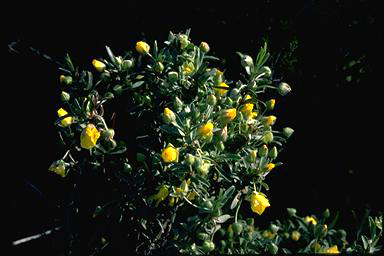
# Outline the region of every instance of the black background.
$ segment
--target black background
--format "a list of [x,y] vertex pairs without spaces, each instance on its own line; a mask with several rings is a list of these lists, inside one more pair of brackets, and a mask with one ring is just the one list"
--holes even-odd
[[[213,55],[226,59],[227,76],[236,81],[240,69],[239,58],[234,51],[244,52],[254,57],[263,43],[263,38],[268,38],[271,52],[283,52],[288,49],[289,42],[296,38],[298,45],[293,57],[298,58],[291,71],[284,65],[277,65],[276,70],[294,90],[283,98],[277,98],[275,114],[278,118],[276,125],[293,127],[295,132],[278,158],[285,164],[274,170],[269,177],[270,190],[268,194],[272,205],[261,218],[266,219],[283,218],[287,207],[296,207],[301,214],[319,214],[327,208],[341,213],[340,225],[349,230],[355,230],[351,209],[362,215],[364,208],[370,208],[375,213],[383,210],[381,182],[380,175],[382,171],[381,148],[382,126],[380,122],[381,113],[382,57],[382,33],[379,28],[378,8],[369,1],[339,1],[331,3],[307,0],[303,1],[262,1],[258,4],[224,5],[188,4],[183,6],[152,4],[116,6],[105,3],[95,8],[79,8],[73,5],[65,5],[43,10],[43,6],[24,6],[22,12],[17,5],[4,8],[12,14],[2,20],[6,41],[3,48],[5,55],[2,77],[2,109],[6,119],[1,123],[8,153],[2,171],[11,174],[11,185],[9,190],[11,222],[10,239],[14,240],[49,228],[58,212],[56,205],[66,198],[66,188],[61,179],[46,171],[51,162],[59,158],[64,153],[55,151],[57,137],[53,124],[56,117],[56,110],[60,107],[58,78],[60,73],[52,63],[31,53],[24,46],[31,46],[59,61],[68,52],[76,64],[83,68],[91,69],[91,60],[96,57],[106,57],[104,45],[110,46],[117,55],[134,48],[135,42],[143,39],[151,43],[155,39],[160,43],[166,40],[169,29],[176,33],[191,28],[191,39],[197,44],[201,41],[208,41]],[[359,63],[348,69],[343,68],[352,60],[361,59]],[[14,46],[18,53],[8,50],[8,43],[19,42]]]

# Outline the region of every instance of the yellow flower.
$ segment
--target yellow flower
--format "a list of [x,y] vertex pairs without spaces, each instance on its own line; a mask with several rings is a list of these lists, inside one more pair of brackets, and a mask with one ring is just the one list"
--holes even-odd
[[269,110],[273,110],[275,106],[276,100],[274,99],[270,99],[270,100],[266,102],[267,107]]
[[136,48],[137,52],[138,52],[142,54],[147,54],[149,52],[150,48],[150,47],[147,43],[143,41],[140,41],[136,43]]
[[252,116],[254,104],[250,103],[248,103],[244,104],[241,108],[240,111],[247,119],[251,116]]
[[250,201],[252,211],[260,215],[264,212],[265,208],[270,207],[270,204],[268,200],[263,194],[254,192],[251,196]]
[[97,129],[93,124],[86,124],[88,125],[84,128],[80,137],[80,143],[81,147],[86,149],[90,149],[96,146],[97,141],[100,136],[100,132]]
[[[65,127],[71,125],[73,121],[73,117],[68,117],[61,120],[61,125]],[[62,108],[60,108],[57,112],[58,116],[61,117],[62,117],[68,114],[69,113]]]
[[176,117],[174,112],[168,108],[166,107],[165,109],[164,107],[163,118],[166,123],[171,123],[175,121]]
[[223,111],[221,117],[222,122],[227,123],[233,121],[237,114],[236,108],[232,108],[224,110]]
[[277,118],[275,116],[271,115],[265,118],[265,124],[269,126],[273,125],[276,121]]
[[195,199],[197,195],[198,194],[194,191],[192,191],[188,193],[187,198],[187,199],[191,201]]
[[301,235],[300,232],[296,231],[292,231],[291,236],[292,240],[297,241],[299,240]]
[[201,126],[198,131],[199,135],[205,139],[208,139],[212,137],[213,135],[213,130],[214,126],[211,122],[207,122],[207,123]]
[[165,199],[168,195],[169,193],[168,186],[164,185],[159,189],[158,193],[152,196],[152,199],[157,200],[155,206],[157,207],[160,202],[164,200],[165,200]]
[[178,156],[178,150],[172,146],[168,146],[162,150],[161,156],[164,162],[167,163],[177,162]]
[[194,68],[193,63],[187,63],[183,64],[183,72],[186,74],[191,74],[193,72]]
[[276,165],[273,163],[269,163],[265,165],[265,169],[268,171],[270,171],[274,168],[275,168]]
[[310,224],[316,225],[317,223],[316,219],[313,217],[307,216],[307,218],[306,216],[304,220],[307,224],[312,223]]
[[[225,96],[228,91],[229,87],[226,83],[222,82],[218,85],[218,87],[222,87],[220,88],[216,88],[215,86],[214,90],[217,95],[221,96]],[[224,88],[228,88],[226,89],[224,89]],[[223,88],[222,90],[221,88],[222,88]]]
[[326,253],[333,254],[339,254],[340,252],[338,249],[337,245],[335,245],[331,247],[326,250]]
[[97,71],[102,72],[103,72],[106,66],[104,63],[95,59],[93,59],[92,62],[92,64]]
[[51,165],[48,169],[49,171],[53,171],[54,172],[62,177],[65,177],[67,175],[66,170],[65,162],[62,160],[58,160],[51,164]]

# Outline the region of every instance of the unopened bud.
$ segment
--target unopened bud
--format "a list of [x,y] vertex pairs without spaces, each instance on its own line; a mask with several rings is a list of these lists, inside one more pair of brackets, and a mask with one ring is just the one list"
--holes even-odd
[[195,161],[195,158],[192,154],[188,153],[187,153],[185,157],[185,162],[189,165],[193,165]]
[[238,88],[235,88],[231,90],[230,93],[230,98],[234,100],[238,100],[237,99],[239,95],[240,91]]
[[115,131],[113,129],[109,128],[102,132],[102,137],[107,140],[109,140],[113,139],[114,135],[115,135]]
[[287,138],[288,138],[292,135],[294,131],[293,129],[289,127],[285,127],[284,129],[283,127],[283,135]]
[[327,208],[323,213],[323,217],[325,218],[329,218],[330,214],[330,210]]
[[157,73],[161,73],[164,69],[164,65],[160,62],[158,62],[156,63],[154,68]]
[[294,208],[287,208],[288,215],[291,217],[297,216],[296,215],[296,209]]
[[272,73],[271,69],[267,66],[263,66],[260,71],[265,74],[266,77],[270,77]]
[[243,58],[241,60],[241,65],[244,67],[248,67],[252,65],[253,65],[253,59],[248,55],[243,55]]
[[272,99],[268,101],[267,100],[266,105],[268,110],[273,110],[275,105],[275,99]]
[[126,71],[127,70],[129,70],[132,66],[133,68],[133,61],[131,60],[124,60],[121,65],[122,69]]
[[263,136],[262,139],[265,144],[268,144],[272,142],[274,138],[273,133],[271,131],[267,131]]
[[274,254],[276,254],[278,251],[278,247],[275,243],[271,242],[268,246],[268,249],[269,253]]
[[270,226],[270,231],[271,229],[272,233],[277,233],[279,229],[279,226],[272,224]]
[[284,96],[289,93],[292,89],[291,88],[287,83],[283,82],[282,82],[278,85],[277,89],[279,94],[283,96]]
[[174,100],[174,103],[173,104],[176,111],[176,112],[180,112],[182,110],[183,106],[183,102],[176,96]]
[[61,94],[61,100],[64,102],[68,102],[70,99],[70,94],[64,91],[62,91]]
[[61,75],[60,78],[60,82],[64,84],[69,85],[72,83],[72,78],[71,76],[67,76]]
[[277,158],[278,152],[276,146],[274,146],[269,152],[269,157],[273,160]]
[[172,71],[168,72],[168,78],[170,82],[176,82],[178,79],[178,73],[175,71]]
[[199,47],[202,52],[204,53],[208,53],[210,49],[209,45],[207,45],[209,44],[205,42],[201,42]]
[[268,152],[268,148],[265,144],[263,145],[259,148],[258,153],[260,157],[264,157],[267,156]]
[[211,106],[212,106],[216,105],[217,101],[216,96],[212,94],[210,95],[208,95],[207,100],[207,104]]

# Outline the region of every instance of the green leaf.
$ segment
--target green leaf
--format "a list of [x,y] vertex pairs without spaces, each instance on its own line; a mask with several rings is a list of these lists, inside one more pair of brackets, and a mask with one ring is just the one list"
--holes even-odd
[[228,219],[232,218],[229,214],[226,214],[222,215],[218,217],[215,218],[217,223],[223,223],[227,221]]
[[330,224],[328,228],[328,229],[332,229],[335,225],[339,217],[339,213],[337,210],[335,218],[333,220]]
[[86,90],[90,90],[92,88],[93,84],[93,76],[91,72],[89,71],[87,71],[87,75],[88,77],[87,83]]
[[69,55],[70,54],[66,54],[65,61],[67,65],[71,72],[74,72],[75,70],[74,66]]
[[233,193],[234,193],[235,189],[235,186],[233,185],[229,188],[228,188],[220,198],[218,204],[219,204],[219,208],[223,207],[227,201],[231,198]]
[[116,58],[113,53],[111,49],[107,46],[105,46],[106,49],[109,57],[112,63],[117,66],[118,64]]
[[363,246],[364,250],[368,250],[367,249],[369,245],[369,242],[367,237],[364,235],[362,235],[361,238],[363,242]]
[[222,161],[227,160],[233,160],[237,161],[242,159],[241,158],[238,154],[234,154],[228,153],[226,154],[222,154],[217,157],[218,159],[218,160]]
[[131,87],[133,89],[137,88],[141,86],[146,82],[144,81],[138,81],[134,83]]
[[373,238],[376,236],[376,225],[374,219],[370,216],[368,217],[370,232],[370,237]]
[[231,210],[235,208],[237,205],[238,204],[241,193],[241,191],[239,191],[232,201],[230,208]]

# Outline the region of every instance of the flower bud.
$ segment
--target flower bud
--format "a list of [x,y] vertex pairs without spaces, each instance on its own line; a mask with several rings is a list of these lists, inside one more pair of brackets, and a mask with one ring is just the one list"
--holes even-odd
[[285,127],[284,129],[283,127],[283,135],[287,138],[288,138],[292,135],[294,131],[293,129],[289,127]]
[[72,82],[72,78],[71,76],[67,76],[61,75],[60,78],[60,82],[66,85],[70,85]]
[[268,144],[272,142],[274,138],[273,137],[273,133],[271,131],[267,131],[263,136],[262,139],[265,144]]
[[53,162],[48,169],[50,171],[54,172],[64,178],[67,174],[66,167],[67,164],[62,160],[58,160],[54,162]]
[[295,241],[298,241],[299,240],[301,235],[300,232],[295,230],[296,231],[292,231],[291,235],[291,239]]
[[178,37],[178,39],[180,43],[180,49],[185,49],[189,44],[190,43],[187,35],[183,34],[179,34]]
[[210,95],[208,95],[207,100],[207,104],[211,106],[212,106],[216,105],[217,101],[216,96],[212,94]]
[[203,243],[203,250],[206,252],[210,252],[214,250],[215,248],[215,244],[211,241],[209,240],[205,240]]
[[129,163],[125,162],[123,166],[123,171],[126,172],[130,172],[132,169],[132,167]]
[[104,96],[104,98],[109,100],[114,98],[114,94],[111,92],[106,92]]
[[185,162],[189,165],[193,165],[195,161],[195,158],[192,154],[188,153],[187,153],[185,157]]
[[268,252],[272,254],[276,254],[278,251],[278,247],[275,243],[271,242],[268,246]]
[[201,42],[199,48],[203,53],[208,53],[210,49],[210,48],[208,44],[209,43],[203,42]]
[[178,79],[178,73],[174,71],[170,71],[169,73],[168,71],[168,78],[171,83],[174,82],[176,82]]
[[297,216],[296,215],[296,209],[294,208],[287,208],[288,215],[291,217]]
[[161,73],[164,69],[164,65],[160,62],[158,62],[156,63],[154,68],[157,73]]
[[102,132],[102,138],[106,140],[109,140],[113,139],[114,135],[115,135],[115,131],[113,129],[109,128]]
[[150,49],[150,47],[147,43],[143,41],[140,41],[136,43],[136,47],[135,47],[137,52],[139,52],[141,54],[148,54]]
[[205,240],[209,239],[209,235],[208,234],[204,232],[199,232],[201,233],[197,233],[196,237],[201,240]]
[[267,156],[268,152],[268,148],[265,144],[263,145],[259,148],[258,153],[260,157],[264,157]]
[[243,228],[244,227],[240,224],[242,223],[236,222],[232,224],[232,228],[235,234],[236,233],[238,235],[242,232]]
[[180,112],[182,110],[183,106],[183,102],[176,96],[173,103],[174,107],[176,111],[176,112]]
[[164,122],[168,124],[168,123],[172,123],[175,122],[176,118],[175,113],[173,111],[166,107],[167,108],[164,108],[163,114],[163,118]]
[[273,160],[277,158],[278,152],[276,146],[274,146],[269,152],[269,157]]
[[278,86],[278,88],[277,89],[279,94],[283,96],[284,96],[289,93],[292,89],[291,88],[287,83],[283,82],[281,82]]
[[274,125],[276,121],[277,117],[276,119],[276,116],[270,115],[271,116],[264,117],[263,120],[264,125],[269,126]]
[[197,170],[200,174],[204,176],[208,174],[210,166],[210,164],[204,161],[203,161],[197,166]]
[[227,126],[224,126],[223,130],[222,128],[220,132],[220,137],[223,142],[225,142],[227,140],[228,136],[228,130]]
[[129,70],[132,66],[133,68],[133,61],[131,60],[123,60],[121,65],[122,69],[126,71],[127,70]]
[[270,231],[271,229],[272,233],[277,233],[279,229],[279,226],[272,224],[270,226]]
[[70,94],[64,91],[62,91],[61,94],[61,100],[64,102],[68,102],[70,99]]
[[97,71],[102,72],[103,72],[106,67],[106,65],[102,62],[98,60],[94,59],[92,60],[92,64]]
[[244,67],[248,67],[253,65],[253,59],[248,55],[243,55],[243,58],[241,60],[241,65]]
[[325,218],[329,218],[330,214],[330,210],[327,208],[323,213],[323,217]]
[[224,151],[225,147],[224,143],[222,142],[224,141],[219,141],[217,144],[217,148],[220,152]]
[[253,150],[249,153],[248,157],[248,161],[251,162],[251,163],[256,161],[257,154],[257,150]]
[[261,71],[263,74],[264,72],[266,77],[270,77],[272,73],[271,69],[267,66],[263,66],[260,71]]
[[268,110],[273,110],[275,106],[275,99],[272,99],[268,101],[267,100],[266,105]]

